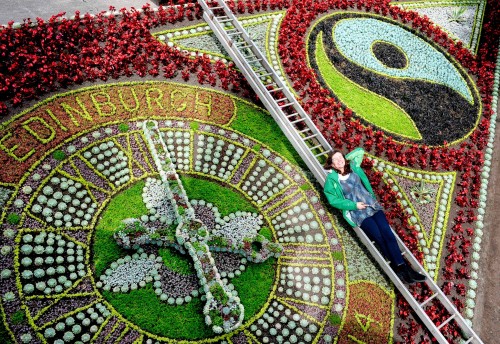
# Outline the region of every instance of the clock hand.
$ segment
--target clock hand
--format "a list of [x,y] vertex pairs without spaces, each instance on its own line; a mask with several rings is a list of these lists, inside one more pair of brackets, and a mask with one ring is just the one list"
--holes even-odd
[[215,333],[230,332],[241,325],[244,315],[244,308],[237,296],[233,296],[221,278],[207,244],[210,236],[206,226],[200,220],[195,218],[195,214],[175,168],[166,145],[162,138],[156,121],[144,121],[143,129],[151,152],[168,196],[172,201],[177,220],[176,239],[179,244],[185,247],[192,259],[200,282],[204,289],[207,300],[203,310],[207,325],[212,325],[212,329]]

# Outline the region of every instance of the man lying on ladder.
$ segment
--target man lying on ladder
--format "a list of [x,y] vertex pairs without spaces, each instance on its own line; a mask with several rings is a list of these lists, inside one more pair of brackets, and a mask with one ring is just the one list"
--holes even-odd
[[[402,282],[408,284],[425,281],[425,275],[418,273],[405,263],[396,239],[383,211],[383,208],[377,200],[367,177],[360,165],[363,159],[364,151],[361,147],[350,152],[345,158],[341,152],[335,151],[329,154],[325,166],[325,170],[330,171],[324,185],[324,192],[330,205],[341,210],[346,221],[353,227],[360,227],[370,240],[376,243],[384,257],[390,261],[390,265]],[[351,162],[346,165],[346,159]]]

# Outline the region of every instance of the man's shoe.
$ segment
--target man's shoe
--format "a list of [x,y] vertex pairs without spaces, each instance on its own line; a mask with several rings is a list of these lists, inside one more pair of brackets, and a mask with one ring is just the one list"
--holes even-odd
[[406,284],[411,284],[415,282],[412,278],[407,270],[408,269],[403,269],[399,271],[396,271],[396,274],[401,281]]
[[415,271],[411,268],[412,267],[407,266],[407,272],[411,279],[415,282],[423,282],[426,280],[426,276]]

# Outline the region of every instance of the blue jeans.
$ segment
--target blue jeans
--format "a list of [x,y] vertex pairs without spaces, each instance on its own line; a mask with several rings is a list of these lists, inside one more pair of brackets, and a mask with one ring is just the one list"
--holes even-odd
[[395,237],[392,231],[385,215],[382,211],[377,211],[374,215],[363,220],[360,226],[369,239],[375,242],[379,247],[381,252],[385,258],[390,260],[392,269],[398,266],[405,263]]

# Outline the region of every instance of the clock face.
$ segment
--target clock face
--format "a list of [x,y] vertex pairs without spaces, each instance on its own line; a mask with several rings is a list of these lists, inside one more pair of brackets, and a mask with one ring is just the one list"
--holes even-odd
[[[202,298],[196,276],[188,271],[181,273],[171,264],[173,260],[183,265],[188,259],[173,248],[161,252],[156,248],[146,247],[139,251],[120,249],[112,237],[116,224],[127,217],[148,216],[142,190],[146,184],[158,181],[158,173],[142,132],[142,119],[130,119],[125,123],[103,124],[75,134],[29,167],[18,189],[12,192],[13,205],[22,216],[15,239],[14,272],[19,283],[12,288],[33,322],[32,330],[50,338],[75,336],[74,340],[93,338],[120,338],[129,343],[141,337],[162,341],[182,340],[239,341],[247,337],[264,343],[280,336],[283,341],[312,341],[321,335],[326,320],[333,312],[341,318],[345,305],[347,283],[344,263],[340,244],[330,216],[316,191],[302,170],[265,144],[226,125],[212,122],[164,117],[158,120],[159,127],[189,196],[200,220],[230,223],[230,213],[237,214],[248,211],[258,214],[271,240],[282,245],[285,249],[280,257],[260,264],[248,262],[237,254],[213,252],[223,278],[236,289],[247,312],[242,326],[230,333],[217,336],[209,331],[203,331]],[[135,278],[136,285],[133,289],[103,288],[103,280],[112,275],[113,287],[120,286],[121,281]],[[266,275],[265,287],[253,294],[245,291],[259,273]],[[192,338],[176,338],[175,326],[192,327]],[[223,194],[242,203],[225,211]],[[162,318],[162,309],[180,320]],[[156,270],[148,279],[140,272]],[[203,196],[204,189],[213,191]]]

